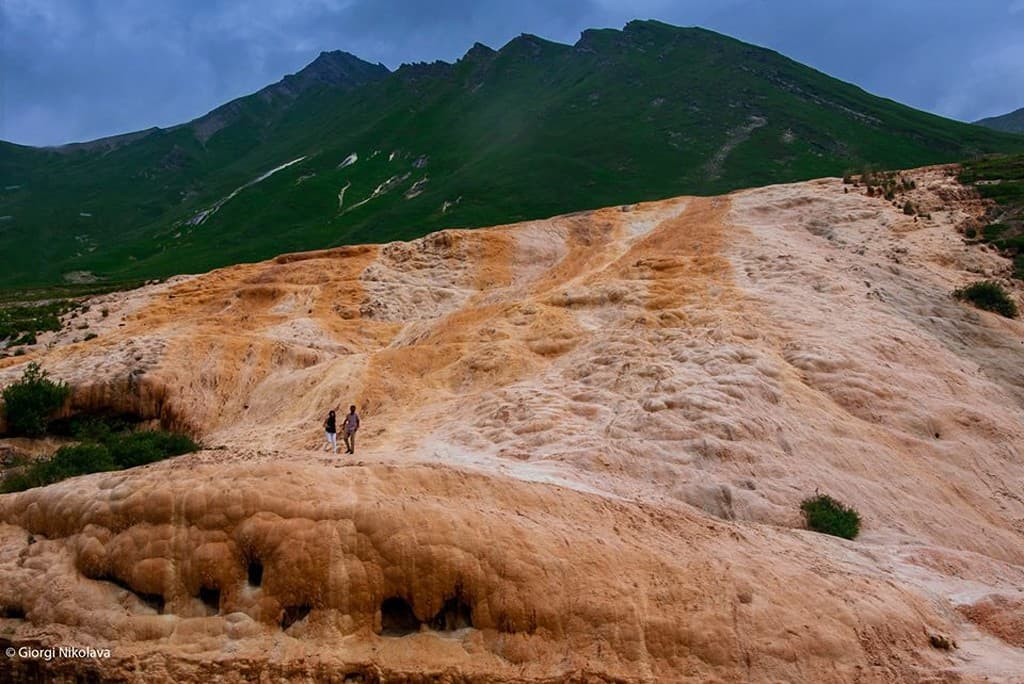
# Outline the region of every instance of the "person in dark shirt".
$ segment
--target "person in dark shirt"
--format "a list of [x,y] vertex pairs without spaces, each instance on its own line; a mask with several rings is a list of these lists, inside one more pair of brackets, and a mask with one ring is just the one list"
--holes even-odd
[[343,423],[344,439],[347,454],[354,454],[355,438],[355,434],[360,425],[360,420],[356,410],[356,406],[352,405],[349,413],[345,418]]
[[325,450],[333,448],[333,452],[337,454],[336,415],[334,410],[330,410],[326,419],[323,425],[325,430],[325,434],[327,442],[324,449]]

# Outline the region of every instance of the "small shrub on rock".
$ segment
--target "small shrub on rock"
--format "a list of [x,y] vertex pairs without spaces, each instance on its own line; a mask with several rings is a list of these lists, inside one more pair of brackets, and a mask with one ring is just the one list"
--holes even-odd
[[112,471],[138,466],[194,451],[201,447],[185,435],[161,431],[111,432],[109,425],[103,421],[95,420],[82,423],[76,431],[77,436],[90,440],[79,444],[61,447],[52,458],[34,462],[6,475],[0,485],[0,492],[14,492],[47,485],[69,478],[90,473]]
[[125,433],[106,440],[113,462],[120,468],[128,468],[146,464],[191,452],[199,448],[195,442],[185,435],[160,431],[140,431]]
[[8,432],[13,435],[21,435],[31,437],[38,437],[45,434],[49,418],[61,408],[70,394],[70,388],[66,383],[59,381],[55,382],[49,379],[47,373],[35,362],[28,365],[21,379],[4,389],[2,393]]
[[980,281],[958,289],[953,294],[958,299],[969,302],[979,308],[996,313],[1008,318],[1016,318],[1019,312],[1017,305],[1002,285],[995,281]]
[[859,514],[853,509],[846,506],[827,495],[817,495],[802,501],[801,506],[809,529],[819,532],[848,539],[854,539],[859,532],[860,520]]
[[49,459],[34,462],[17,472],[7,475],[0,485],[0,492],[14,492],[47,485],[80,475],[95,472],[115,470],[116,466],[105,447],[97,444],[80,444],[60,448],[54,456]]
[[1001,235],[1009,229],[1008,224],[998,223],[994,223],[987,225],[982,229],[982,233],[985,240],[990,241],[994,241],[999,239]]
[[37,337],[34,331],[29,331],[14,340],[10,346],[33,345],[37,344]]
[[89,473],[115,470],[116,466],[109,453],[102,445],[96,444],[84,443],[76,445],[61,447],[51,459],[39,462],[39,471],[42,479],[45,484],[56,482],[72,477]]

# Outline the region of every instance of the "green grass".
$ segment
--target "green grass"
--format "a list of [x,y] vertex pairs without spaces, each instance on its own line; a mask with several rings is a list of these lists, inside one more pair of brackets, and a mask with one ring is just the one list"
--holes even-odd
[[134,289],[146,283],[143,279],[128,280],[78,284],[57,284],[31,288],[20,287],[0,289],[0,307],[35,305],[57,300],[74,301],[87,297],[118,291],[122,291]]
[[848,539],[853,539],[858,535],[860,527],[860,518],[857,512],[827,495],[817,495],[802,501],[801,506],[809,529],[819,532]]
[[61,329],[60,317],[78,307],[78,303],[67,300],[57,300],[31,303],[7,304],[0,303],[0,341],[9,340],[12,347],[22,344],[35,344],[35,338],[38,333],[49,331],[57,331]]
[[[61,317],[69,313],[87,310],[81,301],[87,297],[116,291],[129,290],[142,285],[144,281],[133,280],[115,282],[51,286],[41,288],[0,290],[0,342],[7,341],[7,347],[18,353],[20,346],[36,344],[38,334],[47,331],[59,331],[61,327]],[[95,333],[86,334],[86,339],[96,338]]]
[[[441,228],[482,226],[683,194],[717,194],[740,188],[840,174],[853,167],[903,168],[958,160],[991,151],[1024,152],[1024,138],[947,120],[872,95],[772,52],[701,29],[682,29],[655,22],[633,22],[623,31],[589,31],[576,47],[523,36],[496,52],[476,51],[454,64],[412,65],[352,89],[312,86],[293,99],[243,98],[236,103],[239,115],[205,142],[191,125],[155,132],[112,150],[53,151],[0,144],[0,173],[14,189],[0,192],[0,245],[7,267],[0,272],[0,288],[54,286],[71,271],[88,271],[110,283],[195,272],[292,251],[346,244],[411,239]],[[190,227],[188,220],[264,172],[304,155],[306,159],[239,193],[203,224]],[[387,179],[407,175],[395,189],[355,210],[337,212],[337,191],[347,183],[346,210]],[[707,163],[752,116],[766,122],[737,144],[713,174]],[[430,177],[421,195],[407,200],[404,193],[423,176]],[[338,164],[353,151],[360,155],[357,164],[340,170]],[[425,168],[413,167],[422,155],[430,159]],[[445,213],[443,203],[461,201]]]

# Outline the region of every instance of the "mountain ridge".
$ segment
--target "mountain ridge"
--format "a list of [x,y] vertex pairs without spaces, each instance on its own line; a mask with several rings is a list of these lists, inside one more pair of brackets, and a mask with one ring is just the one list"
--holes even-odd
[[244,102],[257,98],[268,100],[277,97],[294,98],[306,91],[319,85],[348,89],[364,84],[375,74],[379,77],[392,73],[382,64],[374,65],[343,50],[321,51],[316,58],[296,73],[286,75],[276,82],[251,93],[231,100],[188,122],[167,127],[152,127],[137,131],[107,136],[91,140],[36,148],[62,152],[87,151],[99,149],[108,151],[161,131],[171,131],[182,128],[193,128],[203,142],[223,127],[226,121],[237,115]]
[[896,168],[957,161],[980,153],[1024,150],[1024,138],[950,121],[873,95],[774,52],[705,30],[637,20],[622,28],[585,30],[571,46],[523,33],[496,50],[476,43],[457,61],[405,64],[392,72],[341,52],[325,53],[304,70],[181,126],[157,130],[109,148],[65,152],[0,146],[0,177],[19,190],[0,193],[0,249],[18,256],[0,280],[0,287],[58,283],[66,274],[87,271],[106,280],[158,277],[265,258],[281,252],[417,236],[445,227],[470,227],[540,218],[571,211],[678,195],[723,193],[740,188],[840,174],[869,165]]
[[1004,132],[1019,133],[1024,133],[1024,107],[1003,115],[985,118],[973,123]]

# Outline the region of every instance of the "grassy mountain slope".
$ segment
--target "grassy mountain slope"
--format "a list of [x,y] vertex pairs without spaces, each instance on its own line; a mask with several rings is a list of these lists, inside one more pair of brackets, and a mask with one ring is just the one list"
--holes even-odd
[[978,125],[1001,131],[1015,133],[1024,133],[1024,107],[1013,112],[1000,116],[986,118],[975,122]]
[[[574,47],[521,35],[497,52],[477,44],[459,62],[407,65],[390,74],[347,55],[323,56],[296,76],[219,109],[192,124],[150,132],[108,145],[83,145],[64,150],[0,147],[0,241],[0,251],[7,256],[0,287],[56,283],[69,272],[88,271],[114,280],[192,272],[287,251],[349,243],[407,239],[439,228],[487,225],[551,215],[591,207],[692,193],[703,194],[840,173],[867,164],[902,167],[956,160],[990,151],[1024,151],[1024,138],[932,116],[875,96],[774,53],[702,29],[681,29],[654,22],[632,22],[623,30],[587,30]],[[294,161],[257,183],[253,180]]]

